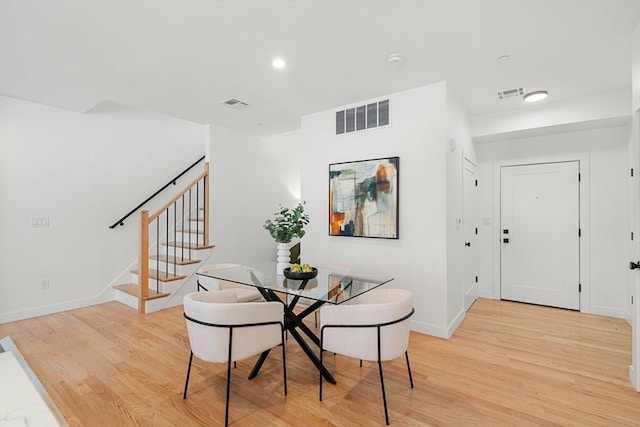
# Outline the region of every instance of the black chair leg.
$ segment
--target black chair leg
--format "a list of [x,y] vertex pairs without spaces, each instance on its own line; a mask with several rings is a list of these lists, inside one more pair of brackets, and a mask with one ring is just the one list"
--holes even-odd
[[409,377],[410,381],[411,388],[414,388],[414,384],[413,383],[411,370],[409,361],[408,350],[405,353],[407,366],[408,370]]
[[193,352],[191,352],[189,360],[188,368],[186,377],[185,386],[183,394],[183,399],[186,399],[187,395],[187,391],[192,363],[193,357]]
[[[322,393],[323,377],[322,372],[320,372],[319,377],[319,401],[322,401]],[[323,366],[323,357],[322,342],[321,340],[320,353],[320,365]]]
[[360,360],[360,367],[364,366],[363,365],[363,362],[361,358]]
[[378,362],[380,375],[380,379],[382,392],[383,402],[384,407],[386,424],[389,425],[389,420],[387,406],[386,396],[384,384],[382,365],[382,363],[379,359]]
[[229,340],[227,372],[226,398],[225,411],[225,427],[228,426],[229,400],[230,396],[231,363],[232,353],[232,346],[233,328],[230,328],[229,333]]
[[228,363],[227,374],[226,396],[225,418],[225,426],[229,425],[228,424],[229,403],[230,393],[230,385],[231,367],[231,363],[229,359]]
[[282,349],[283,367],[284,387],[284,395],[287,395],[287,384],[286,363],[286,354],[284,340],[284,333],[283,331],[281,332],[282,336]]

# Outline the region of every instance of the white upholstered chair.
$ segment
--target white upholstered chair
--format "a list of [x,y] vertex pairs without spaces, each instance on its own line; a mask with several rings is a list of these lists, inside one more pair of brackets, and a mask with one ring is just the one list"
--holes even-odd
[[183,302],[188,334],[191,349],[183,396],[186,400],[190,373],[194,355],[203,361],[217,363],[227,362],[227,374],[225,416],[225,427],[228,423],[231,371],[231,362],[244,359],[281,345],[282,349],[284,394],[287,395],[286,360],[284,340],[284,307],[280,302],[250,303],[238,303],[235,290],[217,291],[195,292],[185,295]]
[[[204,276],[198,276],[197,287],[198,290],[215,291],[231,289],[236,292],[238,302],[254,302],[263,300],[262,296],[256,288],[246,285],[226,281]],[[236,264],[222,263],[220,264],[212,264],[203,266],[198,269],[198,273],[219,269],[239,266]]]
[[[386,424],[389,424],[386,396],[383,377],[382,362],[394,359],[405,355],[411,388],[413,384],[408,354],[410,319],[414,312],[412,304],[412,292],[400,289],[375,289],[358,296],[358,304],[325,306],[321,307],[320,358],[322,364],[323,352],[327,351],[352,357],[362,360],[378,362]],[[322,375],[320,375],[319,400],[322,401]]]

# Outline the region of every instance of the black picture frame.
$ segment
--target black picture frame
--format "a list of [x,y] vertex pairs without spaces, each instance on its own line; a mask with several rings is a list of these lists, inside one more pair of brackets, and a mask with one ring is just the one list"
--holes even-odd
[[399,156],[336,163],[329,164],[329,236],[339,236],[394,239],[399,239]]

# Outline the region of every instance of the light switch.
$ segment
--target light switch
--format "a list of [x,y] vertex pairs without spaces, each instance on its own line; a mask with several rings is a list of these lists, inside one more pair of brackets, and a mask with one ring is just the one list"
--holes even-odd
[[49,227],[49,217],[31,217],[31,227]]

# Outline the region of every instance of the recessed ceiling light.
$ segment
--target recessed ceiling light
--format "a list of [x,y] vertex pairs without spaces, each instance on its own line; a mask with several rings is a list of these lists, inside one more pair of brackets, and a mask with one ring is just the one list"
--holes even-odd
[[272,66],[277,69],[281,69],[285,68],[286,64],[286,62],[281,58],[274,58],[272,62]]
[[527,102],[535,102],[540,101],[544,99],[548,96],[548,92],[546,91],[535,91],[533,92],[527,93],[524,97],[524,101]]
[[394,54],[389,55],[387,59],[388,64],[392,66],[397,66],[402,64],[404,60],[404,58],[402,54],[398,53],[394,53]]

